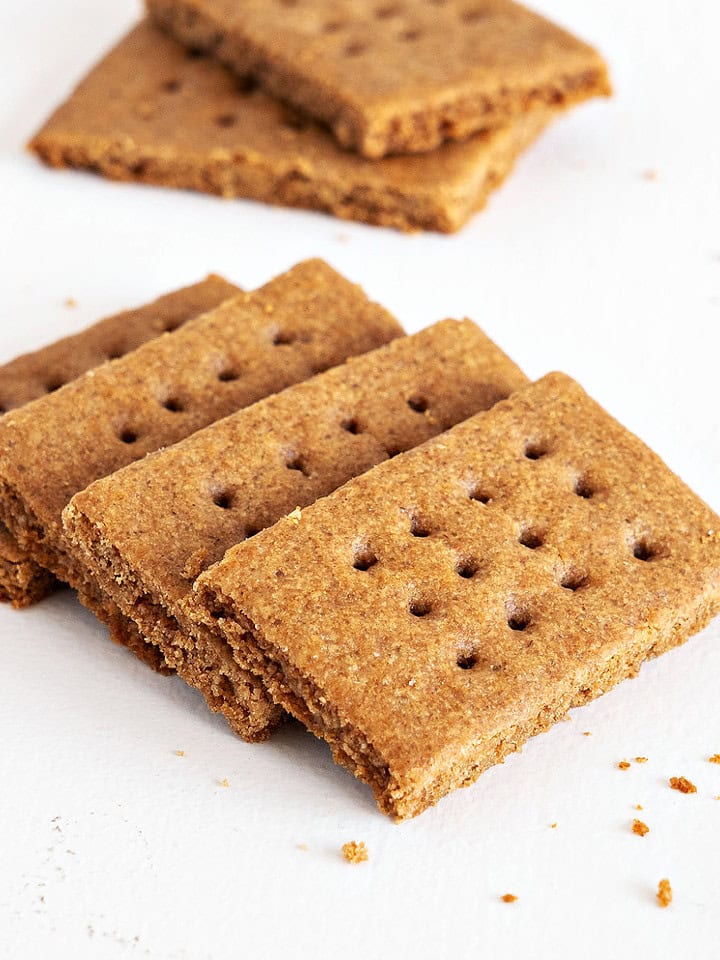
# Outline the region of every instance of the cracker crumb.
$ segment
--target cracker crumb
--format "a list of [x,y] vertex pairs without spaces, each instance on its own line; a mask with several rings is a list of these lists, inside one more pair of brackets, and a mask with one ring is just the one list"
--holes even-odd
[[720,764],[720,753],[716,753],[708,758],[708,762],[716,764]]
[[304,843],[299,843],[301,844],[297,844],[297,849],[302,851],[306,853],[309,849],[308,845]]
[[633,819],[632,832],[637,835],[643,837],[649,833],[650,831],[649,827],[642,821],[638,819]]
[[192,581],[196,580],[200,575],[206,569],[209,557],[208,549],[204,548],[197,548],[186,560],[181,572],[181,576]]
[[175,749],[174,754],[179,757],[184,757],[185,755],[185,751],[183,750],[176,750]]
[[630,766],[631,766],[629,762],[625,760],[618,762],[618,768],[622,770],[626,770],[630,768]]
[[656,895],[661,907],[665,908],[669,906],[672,901],[672,897],[673,897],[671,885],[668,879],[664,878],[659,881],[657,894]]
[[65,308],[74,309],[79,305],[76,299],[70,296],[65,299],[64,304]]
[[693,794],[697,792],[696,786],[690,781],[684,777],[671,777],[669,783],[671,788],[685,794]]
[[635,807],[636,810],[640,811],[644,809],[642,805],[640,804],[635,805]]
[[584,731],[582,735],[586,737],[588,737],[592,735],[591,731]]
[[369,860],[368,851],[366,845],[363,841],[349,841],[342,846],[342,855],[347,862],[357,864]]
[[301,508],[297,505],[296,508],[287,515],[286,519],[292,524],[296,526],[299,524],[302,514]]
[[558,822],[554,822],[550,825],[551,829],[556,829],[558,824],[556,823]]
[[349,238],[347,234],[339,233],[335,235],[335,239],[339,242],[344,243],[348,242]]
[[649,169],[643,172],[643,178],[648,181],[654,181],[658,179],[658,174],[656,170],[652,169]]
[[506,903],[512,903],[517,901],[518,897],[511,893],[505,893],[501,898],[502,901]]
[[219,787],[228,788],[230,785],[228,779],[229,778],[224,778],[218,782]]
[[635,757],[635,762],[639,764],[642,764],[648,762],[648,758],[647,757],[637,756],[639,757]]

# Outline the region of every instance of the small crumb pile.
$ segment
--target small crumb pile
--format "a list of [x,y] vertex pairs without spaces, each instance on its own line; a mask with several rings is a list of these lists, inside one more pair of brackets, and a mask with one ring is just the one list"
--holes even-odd
[[650,832],[649,827],[642,821],[638,819],[634,819],[633,823],[632,828],[633,833],[643,837]]
[[618,763],[618,768],[622,770],[626,770],[630,768],[630,764],[628,761],[624,760]]
[[512,903],[517,901],[518,897],[511,893],[505,893],[501,898],[502,901],[506,903]]
[[669,906],[672,901],[672,889],[669,880],[665,878],[660,880],[656,896],[661,907],[665,908]]
[[696,786],[690,781],[684,777],[671,777],[669,781],[671,788],[685,794],[693,794],[697,792]]
[[369,857],[366,845],[363,841],[349,841],[342,846],[342,853],[344,858],[347,862],[356,864],[367,861]]
[[708,762],[716,764],[720,764],[720,753],[716,753],[708,758]]

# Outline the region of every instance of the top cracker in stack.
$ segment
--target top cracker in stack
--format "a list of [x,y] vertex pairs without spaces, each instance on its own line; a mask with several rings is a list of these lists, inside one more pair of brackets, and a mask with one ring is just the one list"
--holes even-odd
[[556,25],[511,0],[344,0],[148,0],[148,9],[156,23],[193,48],[210,53],[241,76],[254,75],[266,90],[329,125],[340,144],[372,159],[392,154],[426,152],[449,140],[459,140],[477,132],[504,125],[537,106],[568,106],[593,96],[611,92],[604,62],[595,50]]
[[644,444],[615,421],[566,376],[553,373],[418,448],[378,466],[303,511],[297,526],[277,525],[238,546],[198,579],[192,613],[233,647],[236,658],[258,674],[275,700],[331,744],[335,758],[371,786],[382,810],[400,819],[418,814],[454,788],[471,783],[484,770],[563,717],[569,708],[586,702],[638,670],[642,661],[686,640],[720,611],[720,518],[694,494]]

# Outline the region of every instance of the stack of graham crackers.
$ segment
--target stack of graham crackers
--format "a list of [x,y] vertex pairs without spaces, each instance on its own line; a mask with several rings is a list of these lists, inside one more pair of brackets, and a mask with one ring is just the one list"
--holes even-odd
[[49,166],[91,169],[110,177],[327,211],[340,217],[409,230],[423,229],[450,232],[459,229],[505,178],[517,157],[558,113],[579,102],[610,92],[606,66],[596,50],[544,18],[508,0],[147,0],[147,15],[84,80],[35,137],[30,146]]
[[21,607],[39,599],[57,580],[70,583],[120,642],[157,670],[178,672],[247,741],[265,740],[289,713],[330,744],[335,760],[371,786],[381,810],[399,819],[417,814],[582,704],[638,670],[643,660],[684,641],[720,611],[720,519],[645,446],[592,401],[576,382],[558,372],[533,382],[470,321],[445,320],[407,337],[393,317],[320,260],[304,262],[250,294],[214,276],[0,368],[0,542],[0,580],[5,598]]

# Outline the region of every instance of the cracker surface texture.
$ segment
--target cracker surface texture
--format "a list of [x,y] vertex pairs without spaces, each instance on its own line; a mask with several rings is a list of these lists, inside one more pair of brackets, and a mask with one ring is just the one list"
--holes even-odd
[[9,412],[0,421],[0,519],[31,558],[79,591],[82,600],[138,655],[161,666],[157,653],[83,575],[69,553],[60,517],[69,500],[88,484],[181,439],[212,422],[351,356],[374,348],[402,334],[399,325],[385,310],[369,301],[362,291],[319,260],[301,263],[252,294],[243,294],[184,324],[179,330],[144,344],[135,351],[97,369],[18,410]]
[[[240,293],[240,289],[218,276],[211,275],[199,283],[171,292],[146,305],[104,319],[77,334],[59,340],[35,351],[18,357],[0,366],[0,414],[16,409],[69,383],[91,369],[129,352],[169,330],[176,329],[192,317],[211,309],[227,299]],[[21,549],[8,529],[0,526],[0,601],[10,602],[17,608],[25,607],[40,600],[53,589],[57,582],[47,570],[37,564]]]
[[325,211],[339,217],[408,230],[424,229],[450,232],[459,229],[506,177],[520,153],[558,112],[557,106],[532,112],[495,131],[447,145],[426,156],[388,158],[380,162],[367,161],[340,148],[323,127],[304,118],[249,83],[241,84],[211,59],[190,57],[181,45],[143,22],[97,65],[33,138],[30,147],[43,161],[54,167],[76,167],[100,172],[111,179],[198,190],[227,198],[242,197],[274,204]]
[[389,154],[420,153],[435,149],[447,140],[461,140],[479,131],[503,125],[537,108],[562,108],[611,91],[605,64],[596,50],[544,18],[509,0],[448,0],[440,5],[420,0],[381,4],[371,1],[304,0],[296,4],[270,0],[148,0],[148,10],[156,23],[192,49],[207,52],[242,76],[252,75],[267,91],[328,125],[341,145],[373,160]]
[[[66,533],[78,562],[86,566],[89,575],[187,682],[201,690],[212,710],[222,712],[234,730],[246,739],[262,739],[268,726],[253,726],[256,717],[246,704],[256,684],[246,666],[238,663],[220,634],[192,623],[183,606],[197,576],[223,557],[227,549],[278,521],[293,528],[302,526],[304,507],[391,456],[409,449],[503,398],[528,382],[522,373],[471,321],[446,320],[410,337],[402,338],[259,402],[199,432],[171,448],[93,484],[74,498],[64,514]],[[358,553],[358,563],[371,563],[374,557]]]
[[[335,759],[371,785],[381,809],[398,819],[416,815],[456,787],[472,783],[482,771],[564,716],[638,670],[644,660],[677,645],[704,626],[720,610],[720,544],[704,536],[720,520],[650,449],[615,421],[566,376],[553,373],[421,447],[381,465],[305,509],[299,527],[276,526],[228,552],[224,560],[199,578],[195,587],[198,616],[224,612],[215,623],[265,681],[274,698],[332,746]],[[376,558],[371,565],[356,563],[358,551]]]

